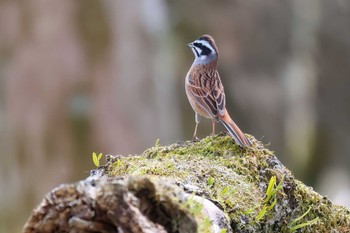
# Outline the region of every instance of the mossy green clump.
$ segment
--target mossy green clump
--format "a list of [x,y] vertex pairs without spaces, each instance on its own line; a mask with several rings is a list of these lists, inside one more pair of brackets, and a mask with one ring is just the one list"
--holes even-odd
[[[140,155],[127,157],[115,156],[109,156],[106,170],[109,176],[145,175],[165,179],[169,182],[177,185],[189,193],[194,193],[211,200],[225,212],[229,218],[233,232],[292,232],[298,228],[298,232],[329,232],[333,230],[340,232],[348,232],[350,228],[350,212],[345,208],[333,205],[330,201],[315,192],[294,178],[290,171],[284,167],[274,154],[261,143],[250,136],[253,146],[249,148],[240,148],[230,136],[217,135],[205,138],[198,142],[189,141],[176,143],[168,146],[161,146],[158,141],[154,147],[148,149]],[[274,193],[274,197],[266,201],[266,192],[272,177],[275,177],[276,186],[281,182],[282,188],[276,189]],[[307,212],[311,206],[310,211],[298,221],[292,222]]]

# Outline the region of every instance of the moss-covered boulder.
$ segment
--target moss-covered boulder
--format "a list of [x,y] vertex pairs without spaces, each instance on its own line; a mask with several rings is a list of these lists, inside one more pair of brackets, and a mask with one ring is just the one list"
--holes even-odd
[[253,146],[249,148],[239,148],[231,137],[223,135],[206,137],[198,142],[189,141],[176,143],[168,146],[163,146],[157,141],[155,146],[138,155],[130,156],[107,156],[107,164],[92,172],[92,176],[75,184],[63,185],[51,191],[34,211],[25,226],[23,232],[133,232],[175,232],[179,233],[204,232],[215,232],[219,233],[242,232],[350,232],[350,212],[346,208],[332,204],[329,200],[294,178],[290,171],[278,160],[276,156],[261,143],[250,136]]
[[140,155],[127,157],[117,156],[110,156],[106,168],[108,175],[114,177],[126,177],[130,175],[148,176],[165,179],[170,183],[175,184],[187,192],[202,196],[216,204],[229,218],[230,226],[234,232],[350,232],[350,212],[346,208],[332,204],[327,198],[315,192],[311,188],[296,180],[289,170],[279,161],[277,157],[260,142],[251,137],[250,138],[254,145],[250,148],[240,148],[231,137],[223,135],[206,137],[198,142],[189,141],[176,143],[168,146],[161,146],[157,141],[155,146],[148,149]]

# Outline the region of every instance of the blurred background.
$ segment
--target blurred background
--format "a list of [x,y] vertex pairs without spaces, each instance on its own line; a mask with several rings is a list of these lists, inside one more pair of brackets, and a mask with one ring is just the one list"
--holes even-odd
[[[31,211],[49,190],[63,182],[75,182],[88,176],[93,166],[91,155],[94,151],[106,154],[137,154],[154,144],[158,137],[163,145],[191,138],[195,124],[193,111],[188,103],[184,88],[184,79],[194,57],[186,44],[203,34],[211,34],[216,40],[220,54],[219,69],[226,93],[228,110],[241,129],[263,141],[298,178],[335,202],[350,208],[350,2],[345,0],[264,0],[203,1],[117,0],[43,1],[0,0],[0,232],[19,232]],[[198,134],[203,138],[211,132],[210,121],[203,120]],[[224,131],[220,125],[217,131]]]

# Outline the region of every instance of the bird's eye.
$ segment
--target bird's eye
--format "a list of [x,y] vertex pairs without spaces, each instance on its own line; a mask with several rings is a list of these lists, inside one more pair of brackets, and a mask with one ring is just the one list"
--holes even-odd
[[202,46],[202,44],[200,43],[195,42],[194,45],[195,46],[199,48],[203,47]]
[[207,56],[211,54],[212,50],[206,46],[201,43],[195,42],[194,45],[195,46],[201,50],[200,55],[203,56]]

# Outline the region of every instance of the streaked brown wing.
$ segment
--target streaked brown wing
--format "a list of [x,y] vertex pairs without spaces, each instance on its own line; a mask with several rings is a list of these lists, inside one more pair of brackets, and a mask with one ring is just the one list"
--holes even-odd
[[223,116],[225,112],[225,97],[224,88],[218,73],[216,70],[214,78],[215,82],[214,88],[212,92],[212,94],[216,102],[217,107],[217,111],[218,109],[220,115]]
[[196,73],[199,75],[191,76],[189,80],[189,84],[188,89],[201,107],[206,110],[209,115],[214,119],[218,119],[218,109],[221,116],[224,114],[225,104],[225,96],[223,91],[223,87],[217,72],[213,74],[203,73]]

